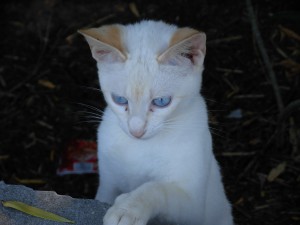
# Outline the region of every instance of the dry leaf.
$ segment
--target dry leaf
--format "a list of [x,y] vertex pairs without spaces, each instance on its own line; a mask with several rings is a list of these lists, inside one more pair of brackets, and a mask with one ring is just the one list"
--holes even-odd
[[5,160],[10,158],[10,155],[0,155],[0,160]]
[[137,17],[140,17],[140,14],[135,3],[134,2],[130,2],[132,3],[129,3],[129,8],[132,13]]
[[295,121],[293,117],[290,117],[289,120],[290,125],[289,132],[289,140],[292,146],[293,151],[292,151],[294,155],[296,155],[299,148],[299,144],[300,130],[296,128],[296,126]]
[[280,25],[279,28],[279,29],[289,37],[294,39],[300,41],[300,36],[295,32],[291,30]]
[[244,203],[244,199],[245,198],[241,197],[233,204],[236,205],[240,205]]
[[267,178],[267,179],[269,182],[273,182],[276,178],[284,172],[286,167],[286,162],[283,162],[281,163],[271,170]]
[[291,59],[284,59],[286,60],[281,60],[283,61],[279,62],[280,63],[278,64],[283,66],[291,72],[289,73],[295,74],[300,73],[300,64],[295,61]]
[[249,141],[250,146],[251,145],[256,145],[260,143],[261,143],[261,139],[257,138],[255,138]]
[[51,89],[53,89],[57,86],[55,84],[48,80],[40,79],[38,82],[38,84],[45,87]]
[[70,220],[55,214],[50,212],[48,212],[39,208],[34,207],[26,204],[22,202],[16,201],[2,201],[3,206],[15,209],[27,214],[37,217],[45,219],[60,222],[73,223],[75,222]]

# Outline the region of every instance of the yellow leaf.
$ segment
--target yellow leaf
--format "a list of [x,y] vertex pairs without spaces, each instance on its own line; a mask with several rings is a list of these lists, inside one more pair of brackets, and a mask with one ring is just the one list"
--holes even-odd
[[46,182],[45,180],[39,179],[21,179],[15,176],[12,177],[19,183],[24,184],[45,184]]
[[286,162],[283,162],[281,163],[271,170],[267,178],[268,181],[271,182],[273,181],[280,175],[285,171],[286,166]]
[[3,206],[6,207],[13,208],[20,211],[33,216],[41,218],[58,222],[75,223],[75,222],[60,216],[46,211],[39,208],[34,207],[26,204],[22,202],[16,201],[2,201]]

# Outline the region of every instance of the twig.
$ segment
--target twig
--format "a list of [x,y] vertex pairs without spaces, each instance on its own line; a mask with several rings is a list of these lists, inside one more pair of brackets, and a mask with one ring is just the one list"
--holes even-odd
[[[291,115],[293,113],[296,111],[300,111],[300,100],[296,100],[292,102],[280,113],[278,121],[278,126],[277,130],[275,134],[275,137],[277,137],[277,141],[279,146],[281,146],[283,142],[282,137],[283,132],[284,134],[284,123]],[[295,135],[294,139],[296,142],[294,143],[296,147],[294,148],[297,149],[298,144],[297,135]],[[292,144],[292,139],[293,139],[290,135],[290,141]],[[280,135],[281,134],[280,138],[276,135]],[[288,134],[291,135],[291,134],[292,133]]]
[[219,156],[230,157],[234,157],[238,156],[239,157],[248,156],[252,156],[258,153],[256,152],[252,151],[254,152],[224,152],[218,155],[221,155]]
[[271,81],[274,91],[277,103],[278,108],[280,113],[283,111],[284,107],[282,99],[278,85],[277,80],[268,56],[259,30],[257,25],[257,21],[255,16],[254,13],[252,5],[251,0],[246,0],[246,3],[252,28],[253,34],[259,50],[262,56],[262,58],[264,62],[268,73],[270,77]]
[[296,100],[292,102],[281,112],[281,114],[279,116],[279,123],[284,123],[284,122],[294,111],[299,110],[300,110],[300,100]]
[[[279,114],[277,128],[273,134],[266,143],[263,149],[263,151],[266,149],[268,149],[270,145],[271,144],[275,141],[276,141],[278,146],[282,146],[283,142],[282,134],[284,133],[284,124],[287,118],[289,118],[293,112],[294,113],[296,110],[300,110],[300,100],[296,100],[292,102]],[[272,150],[274,150],[273,148]],[[279,136],[280,135],[282,136]]]
[[235,36],[227,37],[219,39],[208,41],[207,44],[208,46],[215,45],[225,42],[227,43],[228,42],[239,40],[243,39],[243,37],[239,35],[240,36]]
[[216,71],[220,72],[229,73],[242,74],[245,73],[241,70],[237,69],[232,69],[220,68],[216,68]]
[[47,21],[46,32],[45,30],[45,35],[44,37],[40,37],[42,41],[41,50],[38,57],[37,61],[34,67],[28,76],[25,77],[22,81],[18,82],[15,86],[8,90],[10,91],[7,92],[11,93],[15,92],[17,90],[22,87],[35,76],[36,76],[42,64],[42,60],[45,54],[46,50],[48,46],[50,31],[51,24],[52,20],[52,16],[51,14]]
[[[99,19],[92,23],[85,26],[83,27],[88,28],[89,28],[100,24],[107,20],[111,19],[111,18],[115,17],[115,14],[110,14],[106,16]],[[66,40],[69,44],[72,43],[73,39],[78,35],[77,31],[69,35],[65,38]]]

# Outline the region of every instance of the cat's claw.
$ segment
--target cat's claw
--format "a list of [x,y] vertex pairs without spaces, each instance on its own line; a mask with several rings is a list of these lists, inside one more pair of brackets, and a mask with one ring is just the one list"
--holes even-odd
[[139,207],[139,204],[135,202],[130,199],[125,197],[125,195],[120,195],[117,199],[114,205],[109,209],[104,217],[103,221],[103,225],[146,225],[148,220],[149,219],[142,216],[146,214],[143,211],[143,207]]

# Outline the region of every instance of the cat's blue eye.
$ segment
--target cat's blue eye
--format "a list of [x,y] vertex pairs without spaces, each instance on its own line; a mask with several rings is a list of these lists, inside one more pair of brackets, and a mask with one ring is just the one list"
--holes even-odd
[[165,107],[169,105],[171,101],[171,97],[161,97],[159,98],[153,99],[152,102],[153,105],[159,107]]
[[112,98],[115,103],[121,105],[127,105],[128,104],[128,100],[124,97],[113,94],[112,93]]

